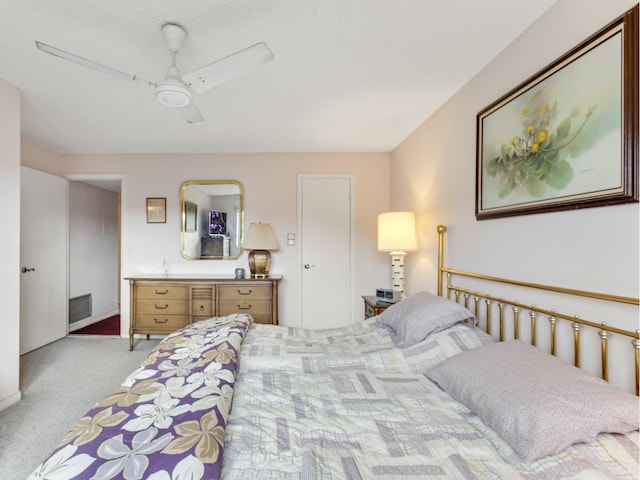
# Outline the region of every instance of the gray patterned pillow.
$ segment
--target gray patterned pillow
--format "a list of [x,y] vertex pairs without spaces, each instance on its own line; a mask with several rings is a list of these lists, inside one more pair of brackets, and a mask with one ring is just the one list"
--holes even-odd
[[393,339],[396,346],[403,348],[409,347],[423,340],[431,333],[442,330],[456,323],[469,318],[475,322],[475,316],[464,307],[448,299],[423,291],[415,294],[389,307],[380,315],[379,322],[393,331]]
[[617,389],[604,381],[589,375],[569,364],[518,340],[484,345],[467,351],[446,360],[427,371],[427,375],[454,398],[465,405],[487,425],[493,429],[528,462],[562,451],[574,443],[591,441],[601,432],[624,433],[639,429],[640,404],[638,397]]

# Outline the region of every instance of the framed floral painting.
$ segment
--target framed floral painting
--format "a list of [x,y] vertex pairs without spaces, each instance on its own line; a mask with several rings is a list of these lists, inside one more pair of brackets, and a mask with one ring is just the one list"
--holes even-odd
[[638,5],[546,68],[477,114],[476,218],[480,220],[492,218],[600,206],[638,201]]

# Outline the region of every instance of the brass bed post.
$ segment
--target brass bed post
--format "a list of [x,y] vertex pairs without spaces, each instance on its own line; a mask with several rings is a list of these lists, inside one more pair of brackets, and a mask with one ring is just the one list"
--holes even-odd
[[[531,321],[531,345],[535,346],[537,345],[536,332],[536,312],[532,310],[529,313]],[[534,307],[533,304],[532,307]]]
[[[553,315],[549,317],[550,329],[550,334],[551,354],[556,357],[556,327],[557,319]],[[552,312],[554,312],[553,309]]]
[[499,338],[501,342],[504,341],[504,305],[501,301],[498,303],[499,311]]
[[[635,352],[635,392],[637,396],[640,396],[640,341],[638,338],[634,338],[631,342],[634,348]],[[636,330],[636,334],[640,334],[640,330]]]
[[487,298],[486,300],[485,298],[486,306],[486,330],[487,334],[491,335],[491,300]]
[[512,310],[513,310],[514,331],[514,337],[515,339],[519,339],[519,308],[515,305]]
[[[601,378],[606,381],[608,381],[608,361],[607,344],[609,336],[609,332],[605,330],[599,330],[598,333],[601,339]],[[601,324],[605,327],[606,325],[606,321]]]
[[580,329],[581,327],[579,323],[575,322],[571,325],[574,331],[574,366],[580,369]]
[[476,318],[479,318],[479,298],[477,294],[475,295],[474,296],[474,302],[475,310],[474,308]]
[[445,225],[438,225],[436,229],[438,234],[438,275],[437,292],[438,296],[442,296],[442,271],[444,259],[443,260],[444,252],[444,235],[447,229]]

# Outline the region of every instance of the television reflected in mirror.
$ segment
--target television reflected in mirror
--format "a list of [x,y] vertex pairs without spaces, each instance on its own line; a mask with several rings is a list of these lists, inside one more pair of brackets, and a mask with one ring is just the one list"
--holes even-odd
[[220,235],[227,235],[227,213],[213,210],[209,211],[209,236]]
[[184,258],[192,260],[227,259],[231,260],[239,258],[242,253],[243,227],[243,186],[235,180],[193,180],[184,182],[180,189],[181,219],[180,244],[181,253]]

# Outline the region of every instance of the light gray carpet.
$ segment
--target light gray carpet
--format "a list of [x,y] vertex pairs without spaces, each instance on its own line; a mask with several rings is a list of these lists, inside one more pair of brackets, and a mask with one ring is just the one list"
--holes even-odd
[[129,373],[139,366],[159,340],[137,339],[133,353],[128,350],[128,339],[114,337],[70,336],[22,356],[20,386],[23,400],[0,412],[0,480],[24,480],[55,448],[72,425],[90,409],[93,404],[119,386]]

